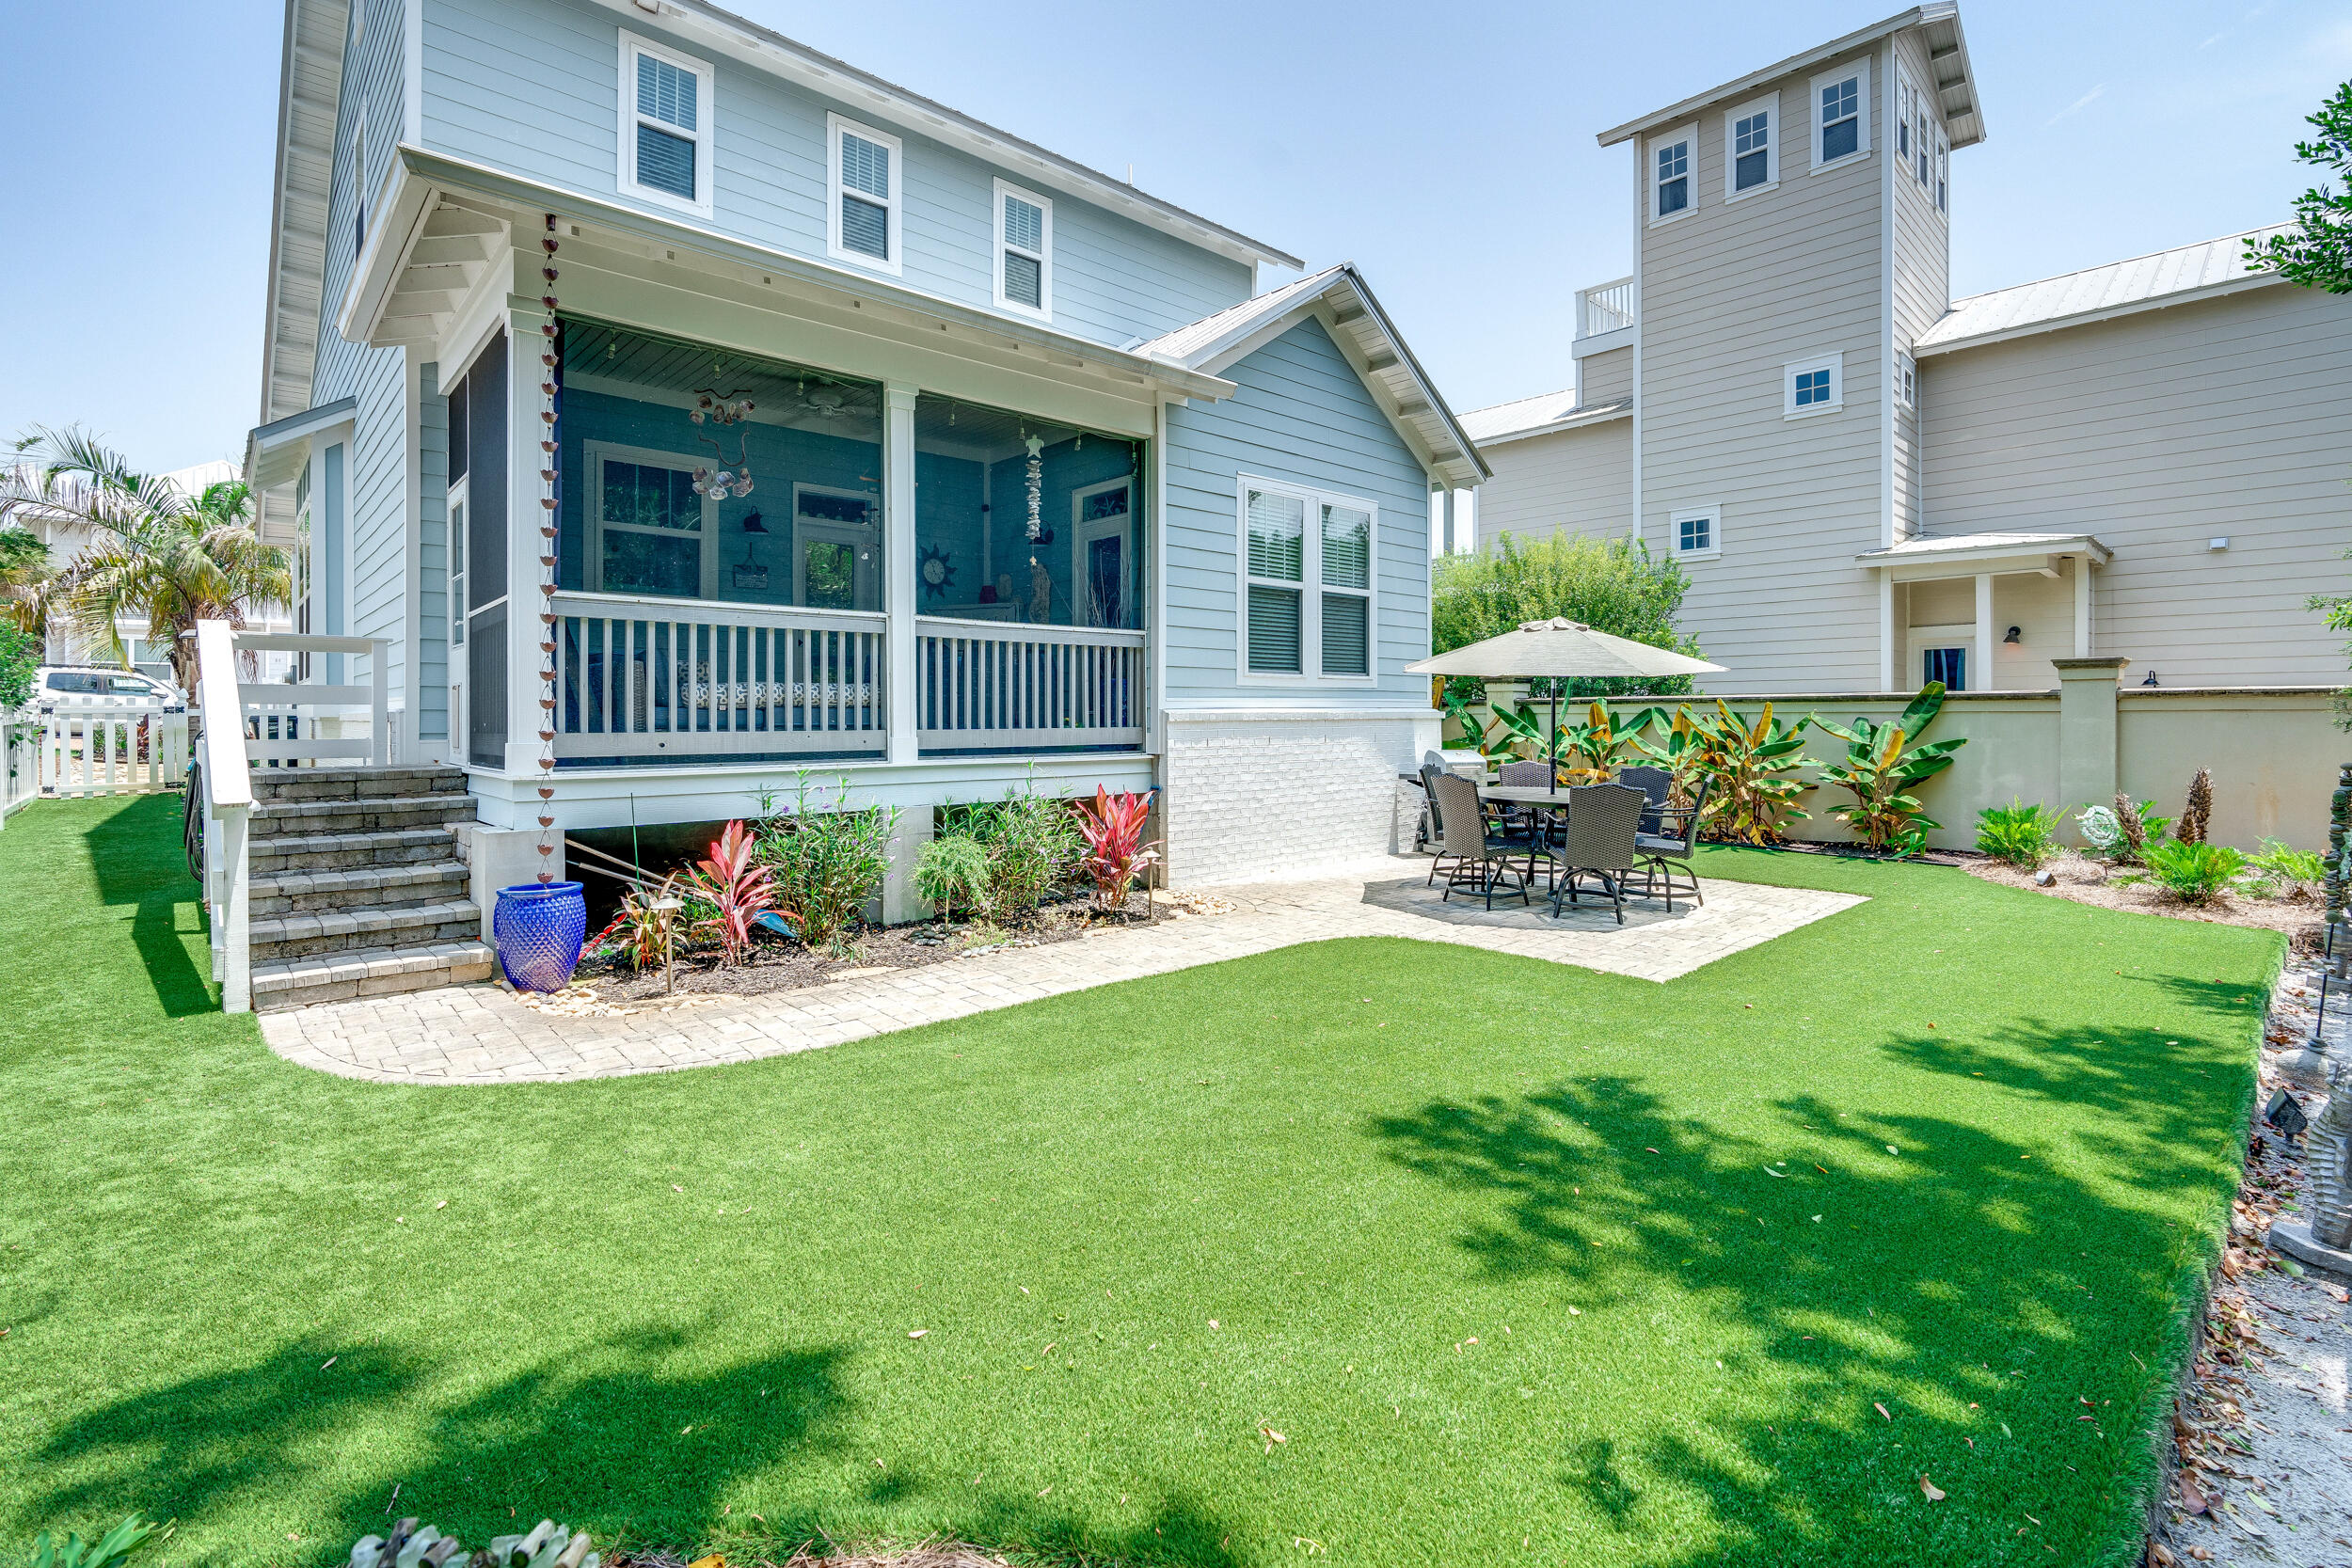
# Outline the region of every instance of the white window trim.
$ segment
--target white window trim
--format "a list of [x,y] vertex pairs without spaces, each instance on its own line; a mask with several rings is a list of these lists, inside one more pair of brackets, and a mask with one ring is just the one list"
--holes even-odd
[[[1236,479],[1236,673],[1240,685],[1297,688],[1368,689],[1377,686],[1380,673],[1379,564],[1380,516],[1377,502],[1362,498],[1245,473]],[[1248,571],[1248,494],[1254,490],[1300,499],[1306,509],[1301,579],[1295,581],[1252,578]],[[1248,659],[1248,594],[1252,584],[1301,592],[1300,673],[1294,674],[1251,670]],[[1329,587],[1321,581],[1322,506],[1334,505],[1363,511],[1371,520],[1366,590]],[[1335,675],[1322,673],[1321,603],[1327,591],[1366,599],[1367,674]]]
[[[1789,420],[1809,418],[1839,411],[1843,406],[1842,354],[1831,354],[1786,363],[1783,372],[1784,418]],[[1830,402],[1799,407],[1795,401],[1798,374],[1826,369],[1831,372]]]
[[[1719,505],[1670,512],[1667,545],[1669,556],[1677,560],[1699,561],[1719,559],[1722,551],[1722,511]],[[1706,548],[1686,550],[1681,547],[1681,529],[1684,522],[1703,520],[1708,521],[1709,544]]]
[[[1071,574],[1073,625],[1085,607],[1077,603],[1079,588],[1087,584],[1085,548],[1091,539],[1116,532],[1124,536],[1123,558],[1132,582],[1137,543],[1135,527],[1136,513],[1136,475],[1128,475],[1075,488],[1071,494]],[[1123,488],[1128,491],[1128,511],[1113,519],[1082,520],[1085,501],[1094,496]],[[1121,592],[1133,592],[1130,586]]]
[[[1653,136],[1644,144],[1644,178],[1645,182],[1645,210],[1648,226],[1656,227],[1680,220],[1696,213],[1699,207],[1699,144],[1697,123],[1693,123]],[[1661,181],[1657,177],[1656,154],[1660,149],[1671,146],[1677,142],[1687,143],[1689,150],[1688,180],[1690,199],[1687,205],[1677,212],[1661,215],[1658,210]]]
[[[993,295],[996,308],[1043,322],[1051,322],[1053,313],[1054,209],[1052,199],[997,178],[993,185]],[[1008,297],[1005,261],[1009,247],[1005,218],[1005,201],[1009,196],[1039,207],[1043,214],[1041,237],[1042,247],[1036,257],[1040,264],[1040,304],[1034,308]]]
[[1899,408],[1915,411],[1917,405],[1915,359],[1911,353],[1896,350],[1891,379],[1895,404]]
[[[716,117],[715,69],[709,62],[668,49],[624,28],[619,30],[619,95],[617,190],[622,196],[708,218],[713,215],[712,188]],[[642,53],[697,76],[697,125],[692,135],[695,145],[695,185],[697,199],[690,200],[636,182],[637,74],[635,57]],[[662,129],[672,135],[685,135],[678,127],[663,124]]]
[[[899,137],[832,112],[827,117],[829,189],[827,240],[828,255],[832,260],[894,276],[903,276],[902,221],[907,178],[903,143]],[[887,259],[880,259],[843,245],[841,212],[843,197],[842,135],[846,131],[888,149],[892,163],[891,195],[886,205]],[[858,192],[861,200],[873,199]]]
[[460,526],[467,534],[470,533],[469,472],[446,490],[443,522],[444,590],[448,612],[444,634],[446,645],[454,648],[465,646],[468,612],[465,602],[469,574],[469,539],[459,537]]
[[1931,125],[1933,145],[1934,175],[1933,189],[1931,194],[1935,207],[1940,215],[1948,218],[1948,160],[1949,147],[1947,132],[1939,121]]
[[[586,537],[582,561],[582,581],[594,581],[596,592],[606,592],[601,576],[602,540],[606,525],[602,515],[603,480],[601,464],[608,459],[688,472],[712,465],[707,457],[594,440],[582,443],[583,513]],[[703,497],[697,598],[707,600],[716,599],[719,546],[717,498]]]
[[369,203],[366,175],[366,151],[367,128],[366,104],[361,103],[355,117],[353,136],[350,148],[352,194],[354,202],[353,254],[355,258],[364,252],[369,230]]
[[[1775,91],[1728,111],[1723,119],[1724,200],[1729,203],[1775,190],[1780,182],[1779,147],[1782,128],[1779,105],[1779,94]],[[1740,120],[1761,111],[1769,117],[1766,148],[1766,178],[1760,184],[1735,191],[1737,155],[1735,127]]]
[[[1813,77],[1809,88],[1810,154],[1814,173],[1865,160],[1871,152],[1873,144],[1871,133],[1872,112],[1870,61],[1867,55],[1849,66]],[[1841,82],[1850,77],[1858,77],[1858,119],[1856,151],[1825,162],[1821,156],[1824,128],[1820,114],[1820,95],[1822,87]]]

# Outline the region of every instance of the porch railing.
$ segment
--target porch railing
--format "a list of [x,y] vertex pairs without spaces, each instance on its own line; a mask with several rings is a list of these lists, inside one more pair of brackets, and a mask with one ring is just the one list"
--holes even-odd
[[558,676],[553,746],[557,757],[613,759],[775,752],[882,753],[886,748],[884,670],[885,617],[880,613],[756,607],[725,608],[658,597],[565,592],[552,600]]
[[1577,331],[1579,337],[1594,337],[1633,326],[1636,319],[1635,281],[1629,277],[1603,284],[1579,290],[1577,295]]
[[1031,626],[923,618],[916,621],[917,743],[922,751],[1142,746],[1144,738],[1144,635],[1141,631]]

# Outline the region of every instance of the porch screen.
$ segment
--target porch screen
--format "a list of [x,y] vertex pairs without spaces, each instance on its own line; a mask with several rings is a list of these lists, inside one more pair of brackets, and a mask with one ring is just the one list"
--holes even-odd
[[507,696],[508,453],[507,341],[501,332],[478,354],[451,393],[452,483],[466,481],[463,578],[467,684],[467,741],[469,759],[476,767],[503,768],[508,733]]

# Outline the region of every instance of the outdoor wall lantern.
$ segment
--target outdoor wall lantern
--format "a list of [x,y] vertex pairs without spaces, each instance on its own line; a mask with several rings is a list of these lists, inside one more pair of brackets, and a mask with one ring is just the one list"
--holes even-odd
[[2017,626],[2012,626],[2008,628],[2004,641],[2006,645],[2020,645],[2022,641],[2022,628]]

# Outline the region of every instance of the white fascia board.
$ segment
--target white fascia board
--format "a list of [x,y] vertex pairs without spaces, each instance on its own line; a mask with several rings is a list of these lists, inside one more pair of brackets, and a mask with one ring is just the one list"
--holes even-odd
[[1631,417],[1633,406],[1632,399],[1624,399],[1614,403],[1579,411],[1569,417],[1527,428],[1505,432],[1486,437],[1476,444],[1482,449],[1529,438],[1598,425]]
[[1864,569],[1886,569],[1906,579],[1973,575],[1990,570],[2042,571],[2051,559],[2083,555],[2101,567],[2111,562],[2113,552],[2092,534],[2050,535],[2027,541],[2008,540],[1971,546],[1964,536],[1933,543],[1940,547],[1926,549],[1899,546],[1859,555],[1854,560]]
[[1303,270],[1302,261],[1114,179],[806,46],[703,0],[657,0],[658,17],[636,0],[600,0],[604,7],[642,25],[651,21],[676,30],[705,47],[919,135],[1253,267],[1263,261]]
[[1604,149],[1689,119],[1725,100],[1752,96],[1756,88],[1783,77],[1804,73],[1821,64],[1874,43],[1886,37],[1928,22],[1956,18],[1956,7],[1947,3],[1920,6],[1688,98],[1677,103],[1598,134],[1598,145]]
[[[403,145],[395,154],[415,183],[433,192],[459,191],[535,214],[554,214],[561,222],[589,225],[670,248],[691,249],[736,265],[868,300],[953,326],[1057,353],[1130,375],[1179,396],[1221,402],[1238,389],[1232,381],[1168,362],[1165,356],[1146,356],[1048,326],[934,296],[880,276],[750,244],[678,219],[643,212],[602,198],[544,185],[505,171]],[[371,325],[354,316],[353,330]]]
[[1593,355],[1632,346],[1636,329],[1630,325],[1612,331],[1576,339],[1572,341],[1571,354],[1573,358],[1580,359]]
[[357,396],[346,396],[256,428],[248,433],[244,469],[248,483],[258,492],[295,480],[308,457],[312,437],[353,424],[356,418]]
[[355,266],[336,319],[336,329],[347,341],[369,341],[423,223],[438,194],[437,189],[413,173],[405,155],[409,144],[397,146],[383,186],[369,207],[377,214]]
[[2287,281],[2276,272],[2253,273],[2211,285],[2123,303],[2111,307],[2043,319],[1945,341],[1922,341],[1914,344],[1913,356],[1916,359],[2112,320],[2228,295]]

